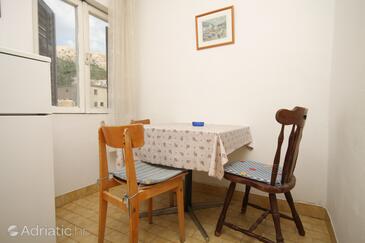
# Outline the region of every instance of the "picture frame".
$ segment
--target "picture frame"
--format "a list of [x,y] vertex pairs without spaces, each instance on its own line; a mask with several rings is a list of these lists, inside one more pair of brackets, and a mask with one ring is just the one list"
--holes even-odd
[[234,20],[234,6],[227,7],[208,12],[195,16],[196,38],[196,46],[197,50],[199,50],[226,45],[233,44],[235,43]]

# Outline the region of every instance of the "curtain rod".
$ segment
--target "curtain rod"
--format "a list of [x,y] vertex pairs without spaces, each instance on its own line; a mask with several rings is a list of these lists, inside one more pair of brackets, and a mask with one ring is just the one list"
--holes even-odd
[[82,0],[82,1],[87,3],[92,6],[106,14],[108,14],[108,10],[107,6],[106,6],[95,0]]

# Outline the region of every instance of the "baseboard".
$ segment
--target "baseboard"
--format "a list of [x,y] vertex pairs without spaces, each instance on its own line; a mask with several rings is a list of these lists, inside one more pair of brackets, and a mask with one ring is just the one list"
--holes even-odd
[[[335,235],[333,226],[331,222],[330,217],[326,209],[326,208],[316,205],[303,203],[299,202],[295,202],[295,206],[299,214],[305,216],[320,219],[325,221],[331,238],[331,242],[338,243]],[[228,188],[209,185],[201,183],[194,182],[193,186],[194,190],[201,191],[208,190],[217,195],[221,195],[223,198]],[[251,193],[249,198],[249,202],[260,206],[265,208],[269,208],[269,201],[268,197]],[[287,200],[278,199],[278,204],[279,208],[282,213],[286,213],[290,215],[290,209],[286,201]],[[235,191],[233,198],[235,200],[242,200],[244,193],[241,191]]]
[[326,211],[326,219],[325,219],[328,230],[330,235],[331,241],[331,242],[336,243],[338,242],[336,236],[332,222],[331,218],[327,210]]
[[[326,209],[320,206],[298,202],[295,202],[296,209],[300,215],[307,216],[320,219],[326,221],[327,226],[332,242],[337,243],[332,223],[331,222],[330,217]],[[55,200],[56,202],[56,207],[61,207],[66,204],[79,199],[86,196],[94,193],[98,191],[98,187],[96,183],[92,185],[58,196]],[[206,191],[208,190],[213,193],[224,198],[227,188],[210,185],[196,182],[193,182],[193,191]],[[268,197],[251,193],[250,196],[249,201],[262,207],[269,208],[269,202]],[[286,200],[278,199],[279,210],[283,213],[290,213],[290,209],[287,204]],[[233,196],[235,200],[242,200],[243,196],[243,191],[235,191],[234,196]]]
[[[295,205],[298,212],[301,215],[317,218],[323,220],[327,220],[327,213],[326,209],[320,206],[316,205],[309,204],[297,202],[296,201]],[[194,182],[194,190],[208,190],[213,193],[221,196],[224,198],[226,192],[228,188],[209,185],[201,183]],[[253,203],[265,208],[269,208],[269,201],[268,197],[251,193],[250,192],[249,203]],[[282,213],[290,213],[290,209],[287,204],[286,200],[278,199],[278,205]],[[236,200],[242,200],[243,196],[243,191],[235,191],[233,198]]]
[[98,187],[97,184],[93,184],[73,191],[56,197],[55,199],[55,203],[56,207],[61,207],[65,205],[81,198],[89,195],[94,193],[98,191]]

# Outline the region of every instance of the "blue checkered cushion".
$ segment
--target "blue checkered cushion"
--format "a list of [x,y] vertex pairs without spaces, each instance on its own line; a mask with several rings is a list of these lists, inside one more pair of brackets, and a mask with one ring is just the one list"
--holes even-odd
[[[137,184],[150,185],[165,181],[183,172],[185,170],[175,168],[157,165],[151,164],[139,160],[135,161],[135,167],[137,180]],[[113,175],[116,179],[123,180],[127,180],[125,167],[123,167],[121,171],[115,172],[114,171]]]
[[[225,172],[254,180],[270,184],[271,181],[272,165],[269,165],[253,161],[237,161],[225,165]],[[277,186],[281,184],[282,172],[282,167],[279,167],[276,182]]]

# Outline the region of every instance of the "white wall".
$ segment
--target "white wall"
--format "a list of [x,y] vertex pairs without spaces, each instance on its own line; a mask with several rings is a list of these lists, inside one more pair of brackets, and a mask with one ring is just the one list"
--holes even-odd
[[[55,192],[57,196],[95,183],[98,176],[99,169],[98,164],[97,130],[102,120],[108,120],[108,115],[104,114],[100,115],[94,114],[58,114],[53,116],[54,159],[55,177]],[[34,52],[33,37],[33,0],[1,0],[0,37],[0,46],[26,52]],[[99,1],[103,4],[109,1]]]
[[365,173],[365,166],[364,162],[365,154],[365,128],[364,130],[365,118],[364,108],[365,100],[365,29],[364,27],[365,17],[365,2],[361,0],[336,0],[336,9],[333,69],[331,89],[330,137],[328,191],[328,207],[336,233],[339,242],[365,242],[365,185],[363,180]]
[[107,114],[55,114],[53,117],[54,150],[55,176],[55,186],[56,196],[96,183],[96,180],[99,176],[98,138],[97,131],[101,121],[109,119]]
[[28,52],[33,52],[33,28],[32,21],[33,17],[32,12],[32,0],[1,0],[1,6],[0,29],[0,46],[23,51]]
[[[251,126],[256,149],[244,156],[242,150],[236,157],[255,159],[271,164],[273,160],[279,128],[274,119],[275,110],[285,107],[291,108],[297,105],[308,107],[309,111],[307,126],[304,131],[301,150],[296,171],[297,185],[293,192],[296,200],[325,205],[327,180],[328,141],[329,83],[331,59],[334,4],[332,0],[283,0],[275,1],[257,0],[253,1],[243,0],[230,1],[188,0],[137,0],[137,25],[139,72],[139,118],[149,117],[154,122],[175,122],[199,120],[211,123],[236,124],[247,124]],[[227,46],[199,51],[195,50],[195,15],[234,4],[235,10],[236,44]],[[215,181],[204,176],[199,180],[208,181]]]

